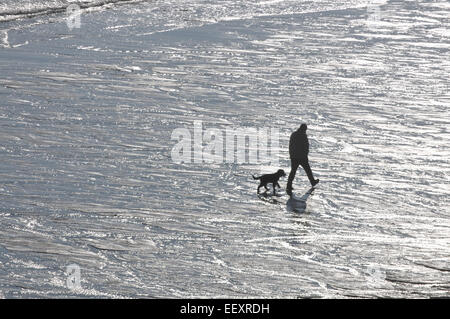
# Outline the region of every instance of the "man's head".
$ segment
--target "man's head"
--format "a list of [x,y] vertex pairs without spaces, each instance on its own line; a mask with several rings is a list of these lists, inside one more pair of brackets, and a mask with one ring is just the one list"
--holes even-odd
[[306,132],[307,128],[307,124],[303,123],[303,125],[302,123],[299,129],[301,132]]

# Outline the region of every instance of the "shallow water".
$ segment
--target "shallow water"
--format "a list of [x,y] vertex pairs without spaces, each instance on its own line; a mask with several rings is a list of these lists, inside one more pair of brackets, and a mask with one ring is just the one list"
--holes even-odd
[[[268,1],[256,3],[197,1],[187,6],[175,1],[119,3],[82,10],[80,28],[68,29],[65,13],[41,14],[30,18],[5,16],[0,26],[0,233],[0,296],[9,297],[303,297],[450,297],[449,124],[449,7],[447,2],[389,2],[367,8],[367,1],[328,2]],[[195,121],[201,120],[204,128],[271,128],[280,130],[279,165],[220,163],[175,163],[170,154],[176,142],[170,138],[176,128],[193,130]],[[322,182],[308,197],[309,184],[300,169],[293,184],[298,198],[305,194],[306,206],[287,200],[287,196],[258,198],[252,175],[283,168],[289,173],[288,138],[301,122],[307,122],[311,147],[310,160],[313,171]],[[81,269],[81,289],[68,290],[66,266],[76,263]]]

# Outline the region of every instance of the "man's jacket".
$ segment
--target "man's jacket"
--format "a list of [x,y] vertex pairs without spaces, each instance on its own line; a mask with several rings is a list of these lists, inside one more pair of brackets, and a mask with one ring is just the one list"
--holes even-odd
[[289,145],[289,149],[290,157],[292,158],[303,159],[307,159],[309,151],[309,142],[305,131],[300,131],[300,129],[291,134],[290,139]]

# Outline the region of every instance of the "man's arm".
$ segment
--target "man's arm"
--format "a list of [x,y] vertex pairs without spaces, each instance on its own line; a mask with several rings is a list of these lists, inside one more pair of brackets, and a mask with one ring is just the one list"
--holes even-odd
[[291,156],[295,153],[294,135],[294,134],[293,132],[290,137],[289,144],[289,152]]
[[305,152],[307,156],[309,153],[309,140],[306,134],[305,135]]

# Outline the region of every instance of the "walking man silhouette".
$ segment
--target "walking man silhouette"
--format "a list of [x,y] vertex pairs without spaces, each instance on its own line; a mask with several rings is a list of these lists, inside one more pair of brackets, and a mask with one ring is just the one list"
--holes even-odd
[[307,126],[306,124],[301,124],[300,128],[296,131],[291,134],[290,139],[289,146],[289,150],[291,162],[291,170],[289,175],[287,184],[286,191],[289,196],[292,196],[292,183],[299,165],[304,169],[308,177],[310,182],[313,187],[318,183],[319,183],[319,179],[314,179],[313,174],[310,167],[308,158],[309,148],[309,143],[308,138],[306,134]]

